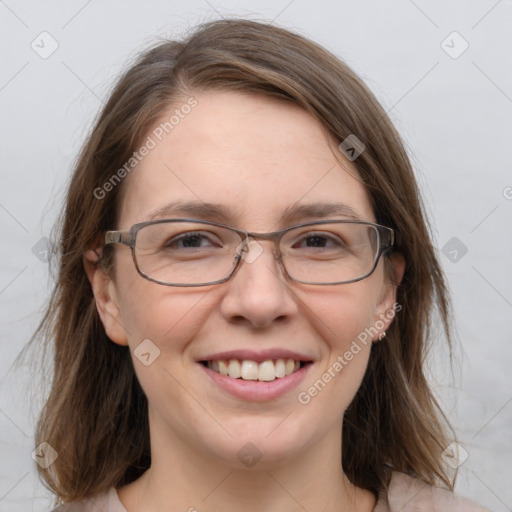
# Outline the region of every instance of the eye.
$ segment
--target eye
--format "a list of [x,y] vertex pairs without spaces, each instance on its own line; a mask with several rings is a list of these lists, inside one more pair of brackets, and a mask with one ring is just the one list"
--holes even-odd
[[347,247],[344,241],[336,235],[323,232],[310,232],[301,236],[298,242],[294,243],[293,248],[314,248],[318,249],[327,248],[334,248],[338,249]]
[[210,233],[207,234],[198,232],[189,232],[167,239],[162,246],[163,249],[174,249],[178,250],[183,249],[192,249],[206,247],[221,247],[222,243],[219,238]]

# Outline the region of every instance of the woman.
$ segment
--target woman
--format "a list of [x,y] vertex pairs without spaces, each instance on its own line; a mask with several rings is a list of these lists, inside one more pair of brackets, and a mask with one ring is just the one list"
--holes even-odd
[[428,386],[422,366],[429,341],[429,326],[436,309],[449,339],[449,305],[445,281],[429,235],[412,169],[401,141],[386,114],[358,77],[343,63],[316,44],[280,28],[250,21],[228,20],[205,24],[183,42],[166,41],[141,55],[116,85],[81,153],[70,184],[60,238],[59,280],[40,330],[55,346],[54,383],[38,424],[37,440],[52,456],[38,471],[63,505],[58,510],[125,512],[190,510],[313,511],[484,510],[452,493],[454,476],[444,462],[449,444],[446,422]]

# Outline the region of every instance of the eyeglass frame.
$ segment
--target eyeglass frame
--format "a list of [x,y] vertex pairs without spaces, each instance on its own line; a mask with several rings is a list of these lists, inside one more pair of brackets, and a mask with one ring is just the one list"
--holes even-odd
[[[274,244],[274,254],[286,276],[293,281],[305,284],[328,286],[358,282],[370,276],[375,270],[382,255],[392,249],[395,241],[395,232],[392,228],[372,222],[360,220],[320,220],[303,223],[267,233],[260,233],[250,232],[229,226],[225,224],[206,220],[186,218],[175,218],[171,219],[156,219],[135,224],[128,230],[110,230],[105,233],[104,246],[114,244],[121,244],[130,247],[134,264],[139,275],[145,279],[158,284],[166,286],[192,287],[216,285],[228,281],[239,267],[243,252],[246,248],[251,239],[273,240]],[[243,239],[239,246],[244,246],[235,255],[234,264],[231,270],[226,276],[219,280],[205,283],[193,284],[167,283],[153,278],[143,272],[139,266],[135,254],[135,246],[137,233],[146,226],[151,225],[171,222],[186,222],[210,225],[225,228],[239,235]],[[294,229],[309,226],[333,223],[358,224],[372,226],[376,229],[379,235],[379,248],[375,256],[371,269],[364,275],[351,280],[332,283],[305,282],[294,278],[290,275],[282,259],[280,248],[280,242],[285,233]],[[389,233],[390,244],[384,244],[382,231]]]

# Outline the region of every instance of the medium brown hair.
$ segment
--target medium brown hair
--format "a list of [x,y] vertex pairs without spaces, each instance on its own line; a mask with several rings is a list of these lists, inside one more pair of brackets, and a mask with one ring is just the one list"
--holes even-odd
[[453,488],[453,481],[440,456],[447,445],[447,422],[434,397],[424,373],[424,363],[432,336],[431,323],[437,312],[450,345],[450,309],[444,277],[433,246],[412,168],[402,141],[382,107],[359,77],[344,63],[322,47],[297,34],[265,23],[235,19],[204,23],[182,42],[166,40],[141,54],[117,82],[80,153],[69,185],[58,240],[58,277],[48,308],[34,339],[42,339],[53,355],[53,383],[36,428],[36,445],[46,440],[58,453],[58,457],[48,469],[37,468],[46,486],[63,501],[75,500],[135,481],[151,464],[147,399],[137,380],[128,348],[109,341],[98,315],[93,293],[83,267],[84,252],[100,244],[106,230],[115,228],[123,183],[113,187],[99,200],[96,193],[133,155],[161,115],[180,99],[208,89],[254,93],[293,102],[312,114],[340,142],[353,133],[366,147],[354,163],[372,201],[377,222],[396,230],[396,250],[402,254],[406,263],[403,279],[397,290],[397,301],[402,309],[393,320],[385,340],[373,344],[367,371],[361,386],[344,415],[342,466],[350,481],[377,494],[387,487],[392,469],[413,475],[428,483]]

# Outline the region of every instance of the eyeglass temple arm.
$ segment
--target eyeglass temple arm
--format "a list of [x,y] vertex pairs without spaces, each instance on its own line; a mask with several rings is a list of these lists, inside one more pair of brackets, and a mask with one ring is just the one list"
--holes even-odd
[[131,241],[130,232],[126,233],[122,231],[107,231],[105,235],[105,242],[104,240],[105,245],[117,243],[126,245],[130,245]]
[[393,229],[392,228],[388,228],[389,238],[389,245],[388,245],[391,249],[394,245],[395,239],[395,233]]

